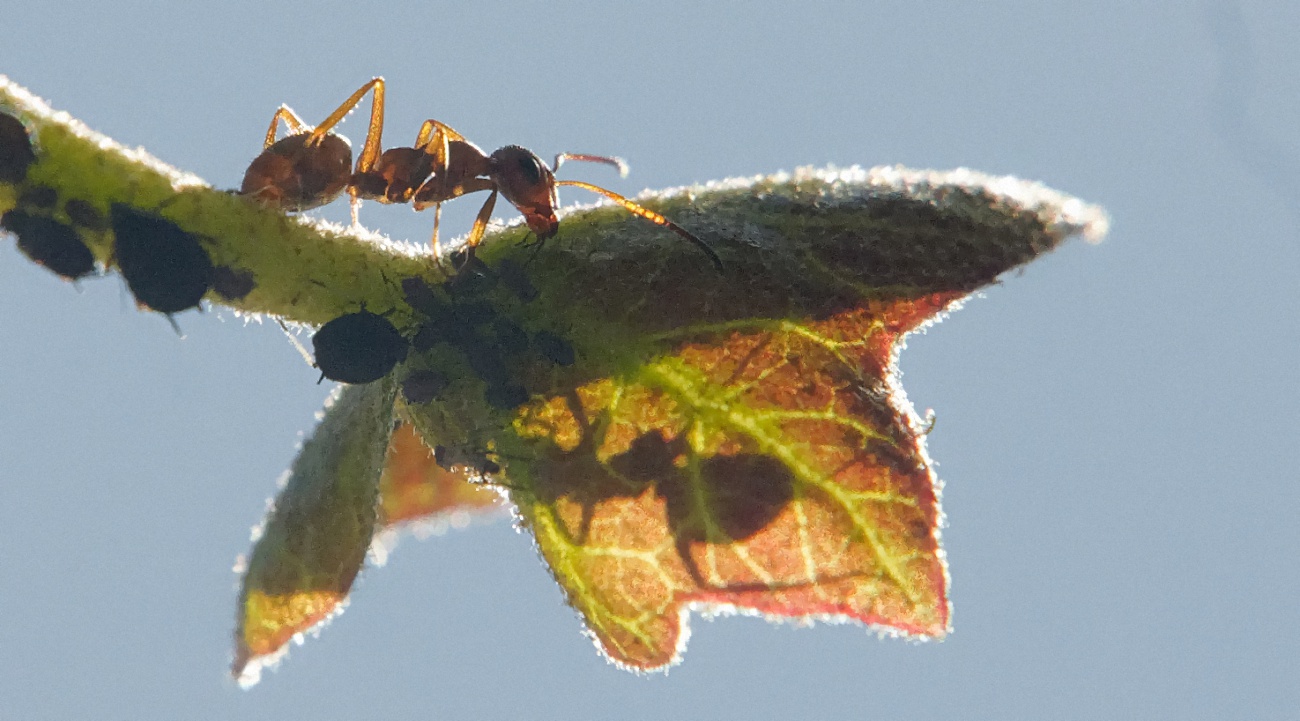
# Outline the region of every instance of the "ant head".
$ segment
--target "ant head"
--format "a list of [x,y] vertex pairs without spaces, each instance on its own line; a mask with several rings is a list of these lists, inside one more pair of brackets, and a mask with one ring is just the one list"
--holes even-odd
[[558,229],[558,221],[554,209],[558,202],[554,174],[535,153],[519,146],[510,145],[496,150],[490,157],[492,175],[502,195],[523,214],[530,229],[541,239],[552,237]]

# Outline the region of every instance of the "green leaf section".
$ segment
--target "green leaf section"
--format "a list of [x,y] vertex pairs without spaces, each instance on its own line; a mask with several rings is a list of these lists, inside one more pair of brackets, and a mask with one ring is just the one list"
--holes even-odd
[[379,483],[393,426],[396,383],[392,376],[370,384],[340,387],[312,436],[305,442],[261,530],[244,575],[238,610],[233,673],[245,683],[255,683],[263,661],[278,654],[291,638],[329,618],[342,605],[360,568],[376,528]]

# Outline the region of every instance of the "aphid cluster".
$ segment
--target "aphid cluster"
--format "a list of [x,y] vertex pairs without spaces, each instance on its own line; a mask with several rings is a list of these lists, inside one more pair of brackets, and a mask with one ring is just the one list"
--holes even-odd
[[[28,185],[20,191],[15,207],[0,215],[0,227],[17,236],[17,246],[28,258],[68,280],[76,280],[95,272],[94,255],[81,237],[77,228],[54,217],[58,202],[58,193],[52,188],[39,185]],[[36,162],[36,152],[25,126],[17,117],[0,112],[0,182],[17,185],[25,183],[29,168]],[[67,212],[74,224],[79,216],[71,206]]]
[[[324,324],[312,338],[322,376],[349,383],[367,383],[388,374],[413,346],[422,352],[444,343],[455,348],[487,387],[486,400],[500,408],[515,408],[530,397],[508,370],[530,353],[565,367],[577,360],[571,343],[550,331],[527,332],[479,296],[500,283],[526,304],[539,294],[521,265],[508,259],[491,268],[474,257],[499,194],[518,209],[540,242],[558,232],[557,187],[570,184],[604,195],[636,215],[675,232],[699,247],[721,269],[720,259],[707,244],[665,218],[607,190],[577,181],[558,181],[536,154],[518,146],[506,146],[488,155],[444,123],[426,120],[411,147],[381,149],[385,84],[377,78],[365,84],[314,129],[285,106],[275,112],[262,151],[247,169],[240,193],[289,212],[323,206],[347,190],[355,208],[361,199],[413,204],[416,210],[435,208],[433,241],[436,246],[441,203],[468,193],[490,192],[471,230],[459,273],[437,292],[416,277],[402,283],[408,300],[422,317],[409,340],[384,317],[361,308]],[[256,287],[252,273],[213,264],[202,239],[159,214],[114,202],[106,212],[83,200],[69,199],[58,213],[59,195],[52,187],[23,187],[17,206],[0,217],[0,226],[18,236],[18,247],[35,261],[66,278],[77,279],[95,272],[96,260],[81,234],[112,232],[110,263],[117,266],[138,304],[169,316],[198,306],[210,289],[229,299],[241,299]],[[20,119],[0,112],[0,181],[21,185],[37,156],[31,138]],[[369,130],[354,168],[350,144],[331,130],[369,94],[373,93]],[[406,379],[403,390],[414,403],[436,398],[449,382],[433,371],[414,371]],[[559,154],[554,168],[569,160],[603,163],[625,170],[621,160],[603,156]],[[276,140],[281,122],[291,134]]]
[[209,289],[215,288],[227,297],[241,297],[251,291],[253,283],[249,272],[214,267],[199,237],[160,215],[115,202],[105,211],[85,199],[71,198],[60,204],[60,192],[48,186],[26,183],[28,170],[37,160],[36,150],[21,120],[0,112],[0,182],[20,184],[16,206],[0,217],[0,227],[17,235],[19,249],[35,262],[69,280],[78,280],[96,271],[96,258],[83,238],[88,234],[94,237],[112,231],[112,247],[109,263],[117,266],[139,305],[170,316],[198,305]]
[[[313,129],[285,105],[276,111],[265,139],[263,152],[249,165],[239,192],[285,211],[307,210],[329,203],[346,190],[351,196],[354,222],[359,200],[373,199],[383,203],[411,203],[417,211],[433,206],[435,212],[432,244],[437,251],[441,204],[470,193],[490,191],[465,242],[471,252],[481,242],[499,194],[520,212],[540,243],[556,234],[559,224],[555,211],[559,186],[579,187],[604,196],[635,215],[670,230],[697,246],[721,272],[723,264],[714,250],[696,236],[662,216],[604,188],[578,181],[556,180],[553,172],[566,160],[602,163],[626,172],[624,162],[612,157],[563,153],[556,156],[554,167],[548,167],[534,152],[512,144],[487,154],[446,124],[432,119],[424,121],[412,146],[381,150],[385,84],[379,77],[365,84]],[[331,130],[372,91],[372,107],[366,138],[354,168],[350,168],[352,156],[350,145]],[[276,141],[280,122],[284,122],[291,135]]]
[[[443,344],[455,350],[475,375],[486,384],[485,399],[496,408],[510,410],[526,402],[531,395],[511,371],[539,358],[561,367],[577,362],[573,345],[552,331],[540,330],[531,334],[497,309],[490,294],[498,286],[505,288],[523,303],[535,299],[538,293],[516,262],[504,261],[495,269],[469,254],[455,278],[436,289],[417,276],[404,279],[401,284],[406,300],[418,316],[410,340],[385,317],[364,309],[343,315],[323,325],[312,337],[317,367],[325,378],[348,383],[368,383],[389,374],[411,349],[424,354]],[[402,382],[403,395],[410,404],[433,402],[450,384],[450,379],[441,371],[413,368]]]
[[500,283],[525,302],[536,297],[536,291],[516,266],[503,262],[504,271],[491,268],[475,257],[469,256],[459,274],[439,292],[434,290],[422,278],[407,278],[401,283],[408,303],[423,317],[411,343],[417,352],[427,352],[444,343],[459,353],[469,367],[486,385],[485,398],[493,406],[502,409],[512,409],[526,402],[530,394],[511,372],[511,368],[540,357],[558,365],[572,365],[576,359],[572,345],[554,333],[543,330],[530,334],[511,319],[498,313],[496,307],[486,298],[487,292]]

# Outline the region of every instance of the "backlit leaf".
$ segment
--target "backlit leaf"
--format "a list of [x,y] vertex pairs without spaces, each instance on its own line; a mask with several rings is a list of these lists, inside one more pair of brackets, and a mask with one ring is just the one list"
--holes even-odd
[[396,384],[391,376],[374,383],[340,387],[332,397],[317,428],[303,446],[261,530],[244,575],[237,615],[236,646],[232,672],[245,686],[257,683],[262,665],[276,659],[291,639],[328,619],[341,607],[363,562],[376,528],[378,487],[392,428]]
[[409,425],[403,423],[393,433],[383,474],[380,481],[380,524],[384,529],[406,525],[426,526],[436,531],[441,524],[463,525],[472,515],[497,511],[503,508],[503,501],[495,490],[475,481],[468,472],[460,470],[447,470],[437,465],[432,451]]
[[[413,423],[428,437],[494,452],[525,527],[534,533],[542,557],[610,660],[641,671],[677,662],[685,642],[687,610],[743,611],[775,618],[853,620],[888,633],[938,639],[949,631],[948,576],[940,539],[939,486],[924,450],[924,428],[897,384],[895,362],[903,337],[976,290],[1076,233],[1101,233],[1106,221],[1099,211],[1036,185],[964,172],[948,174],[879,170],[811,173],[692,190],[690,200],[671,197],[655,208],[697,233],[720,253],[727,270],[720,276],[694,247],[653,226],[630,224],[615,236],[559,235],[526,266],[541,295],[529,304],[486,290],[479,302],[531,333],[554,335],[573,347],[560,359],[548,352],[497,354],[484,374],[484,354],[436,345],[422,360],[454,380],[439,401],[412,409]],[[484,409],[482,400],[506,373],[529,392],[529,400],[515,411]],[[528,260],[507,234],[480,254],[489,264]]]

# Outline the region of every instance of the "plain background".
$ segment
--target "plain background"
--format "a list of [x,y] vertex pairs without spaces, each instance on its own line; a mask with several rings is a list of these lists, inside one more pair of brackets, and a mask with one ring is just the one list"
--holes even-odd
[[[684,663],[665,676],[633,677],[599,658],[526,538],[502,520],[399,546],[386,567],[363,575],[349,611],[246,693],[226,679],[236,588],[232,566],[326,391],[273,325],[247,325],[226,310],[178,317],[189,337],[180,341],[159,316],[137,313],[117,276],[70,286],[22,259],[8,240],[0,242],[0,719],[669,719],[842,718],[1154,719],[1293,718],[1297,711],[1300,402],[1297,274],[1300,270],[1300,4],[1293,2],[992,2],[698,3],[294,2],[9,4],[2,13],[0,70],[98,130],[227,188],[238,184],[279,102],[315,121],[375,73],[389,79],[388,141],[408,144],[426,116],[446,121],[479,143],[624,155],[633,171],[625,182],[597,167],[565,171],[624,192],[819,164],[970,168],[1034,179],[1109,208],[1113,234],[1099,247],[1077,241],[1029,266],[909,344],[901,359],[909,398],[938,415],[929,446],[944,481],[956,633],[940,644],[882,640],[852,625],[796,629],[747,618],[696,620]],[[368,204],[362,221],[397,238],[426,239],[432,218]],[[463,233],[478,204],[450,204],[443,228]],[[342,132],[360,137],[360,114]]]

